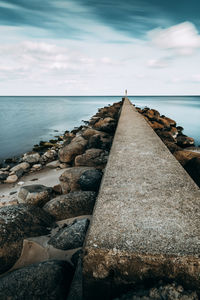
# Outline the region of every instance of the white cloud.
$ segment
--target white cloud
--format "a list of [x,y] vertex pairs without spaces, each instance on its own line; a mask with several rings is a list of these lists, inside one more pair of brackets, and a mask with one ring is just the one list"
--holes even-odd
[[154,45],[161,49],[167,50],[171,50],[174,54],[183,55],[190,55],[196,51],[199,47],[200,49],[200,36],[195,26],[190,22],[185,22],[165,29],[159,29],[159,28],[149,32],[149,34],[148,34]]

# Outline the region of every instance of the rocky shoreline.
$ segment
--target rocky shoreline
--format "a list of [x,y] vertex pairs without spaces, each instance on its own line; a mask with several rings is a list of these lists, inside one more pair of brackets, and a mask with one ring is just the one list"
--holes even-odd
[[[110,106],[102,108],[83,126],[76,128],[70,132],[66,131],[64,135],[48,142],[41,142],[33,147],[33,151],[26,153],[20,158],[6,160],[0,170],[0,182],[5,185],[18,187],[19,191],[13,195],[14,201],[10,202],[2,201],[0,211],[0,295],[0,299],[81,299],[81,291],[80,277],[76,281],[77,273],[73,276],[77,266],[81,268],[81,258],[82,248],[103,174],[108,158],[119,116],[122,102],[118,102]],[[168,148],[183,166],[193,179],[200,187],[200,149],[194,146],[194,140],[182,134],[183,128],[177,126],[175,121],[159,114],[157,110],[146,108],[142,109],[136,108],[163,141]],[[150,289],[141,288],[126,295],[119,299],[184,299],[189,300],[198,299],[196,292],[185,291],[181,286],[174,283],[160,282]],[[36,174],[43,169],[60,169],[59,183],[52,186],[37,184],[26,185],[22,180],[30,173]]]

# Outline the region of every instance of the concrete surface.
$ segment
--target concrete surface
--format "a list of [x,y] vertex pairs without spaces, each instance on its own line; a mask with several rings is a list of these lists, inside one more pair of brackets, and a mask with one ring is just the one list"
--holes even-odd
[[139,113],[138,114],[127,98],[124,102],[116,133],[94,211],[93,218],[85,244],[85,253],[83,261],[83,283],[84,299],[110,299],[119,292],[142,281],[158,280],[156,278],[173,279],[184,284],[186,287],[200,289],[200,190]]

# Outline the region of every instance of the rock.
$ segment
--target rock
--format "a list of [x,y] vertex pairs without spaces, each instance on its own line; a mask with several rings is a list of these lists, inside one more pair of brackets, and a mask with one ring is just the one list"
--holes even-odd
[[15,173],[19,170],[21,169],[25,172],[30,168],[30,164],[26,162],[23,162],[10,169],[11,172],[15,172]]
[[60,194],[61,196],[62,192],[62,189],[60,184],[56,184],[58,185],[53,186],[52,190],[53,188],[53,190],[56,194]]
[[177,128],[179,134],[181,134],[184,129],[183,127],[179,126],[175,127]]
[[91,191],[78,191],[74,192],[71,192],[65,195],[62,195],[57,197],[46,203],[43,209],[54,217],[57,221],[59,220],[63,220],[69,218],[76,217],[82,215],[88,215],[92,214],[92,213],[96,198],[96,193]]
[[87,166],[99,168],[104,168],[107,162],[108,158],[108,153],[101,149],[97,149],[93,148],[86,151],[84,154],[76,156],[75,161],[75,166]]
[[53,169],[59,167],[60,165],[60,164],[59,160],[54,160],[56,161],[48,162],[50,163],[46,164],[46,167]]
[[103,119],[101,119],[97,122],[94,124],[94,128],[98,130],[100,130],[110,133],[114,133],[116,126],[116,122],[113,118],[107,117]]
[[191,159],[197,157],[197,158],[199,157],[200,159],[200,153],[186,150],[181,150],[183,151],[176,151],[174,154],[175,158],[180,162],[182,166],[186,166],[184,165]]
[[158,130],[157,132],[156,130],[157,135],[161,138],[164,143],[167,142],[171,142],[175,143],[176,141],[170,133],[171,132],[166,131],[162,131]]
[[159,123],[155,121],[152,121],[149,123],[151,127],[155,130],[160,130],[164,129],[164,125]]
[[65,300],[69,291],[70,286],[73,276],[73,270],[71,266],[68,262],[64,261],[56,260],[51,260],[30,265],[7,274],[6,276],[0,278],[0,300],[6,300],[10,299],[15,300],[23,299],[32,300],[40,299],[45,300],[54,299]]
[[102,176],[102,172],[99,170],[86,170],[81,176],[78,182],[82,190],[88,191],[98,191],[99,188],[101,183]]
[[179,146],[184,148],[185,147],[191,146],[194,145],[194,139],[190,137],[183,135],[178,135],[177,139],[177,143]]
[[69,294],[67,300],[83,300],[83,289],[82,276],[83,272],[82,269],[82,261],[80,258],[79,261],[77,263],[75,274],[71,285]]
[[42,155],[40,159],[41,163],[45,163],[50,161],[55,160],[56,156],[57,158],[57,154],[56,150],[52,149],[47,150],[43,155]]
[[97,134],[94,135],[89,138],[88,144],[88,148],[90,149],[93,148],[97,148],[101,149],[102,145],[101,135]]
[[144,117],[145,115],[149,120],[154,121],[158,121],[160,117],[160,116],[159,112],[153,109],[148,109],[150,110],[146,110],[144,113]]
[[71,142],[71,143],[65,146],[59,150],[59,160],[62,162],[71,163],[77,155],[79,155],[83,153],[86,147],[87,143],[87,142],[83,137],[79,136],[77,137],[75,137]]
[[42,168],[42,165],[40,164],[34,164],[31,169],[31,170],[36,171],[34,170],[38,170]]
[[161,118],[158,120],[160,124],[161,123],[164,127],[164,128],[169,129],[171,127],[170,123],[166,118],[166,117],[162,118]]
[[19,204],[17,205],[7,206],[0,208],[0,273],[7,271],[16,262],[19,257],[21,253],[24,238],[29,237],[44,235],[49,233],[49,228],[53,223],[53,217],[46,212],[41,209],[37,207],[25,204]]
[[196,157],[192,159],[187,162],[184,167],[185,169],[195,182],[200,188],[200,158],[198,157]]
[[10,177],[9,175],[5,181],[5,183],[10,183],[8,184],[13,183],[17,182],[18,179],[17,175],[10,175]]
[[88,128],[82,132],[82,136],[86,139],[90,139],[92,136],[97,135],[104,137],[108,136],[108,134],[104,132],[99,131],[91,128]]
[[89,224],[89,220],[86,218],[79,220],[75,220],[73,223],[63,227],[53,236],[52,236],[48,242],[51,245],[58,249],[64,250],[68,250],[77,248],[82,247]]
[[34,164],[38,162],[39,162],[40,158],[40,157],[39,153],[35,152],[31,152],[33,153],[25,153],[22,159],[23,159],[23,161],[28,163],[30,164]]
[[51,199],[52,193],[52,188],[47,187],[43,185],[31,185],[27,186],[24,186],[20,188],[18,195],[18,199],[19,203],[25,203],[42,207],[45,203]]
[[21,178],[24,172],[23,169],[20,169],[16,171],[15,174],[18,178],[19,180],[20,176]]
[[196,292],[189,291],[185,291],[182,286],[176,284],[176,283],[172,283],[170,284],[162,285],[158,287],[154,287],[149,289],[148,290],[144,288],[129,292],[128,293],[123,295],[119,298],[115,298],[115,300],[164,300],[162,299],[171,300],[198,300],[198,297]]
[[169,125],[172,126],[176,126],[176,122],[174,120],[167,117],[164,117],[165,120],[168,121]]
[[92,167],[71,167],[73,168],[69,168],[66,170],[64,172],[59,178],[63,193],[64,194],[66,194],[70,192],[71,191],[79,190],[81,189],[79,184],[78,181],[81,176],[85,171],[95,169]]

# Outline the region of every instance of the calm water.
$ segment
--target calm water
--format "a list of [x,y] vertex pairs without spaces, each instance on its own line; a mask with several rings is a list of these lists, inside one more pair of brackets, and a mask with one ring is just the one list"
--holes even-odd
[[[93,97],[95,96],[88,97],[83,97],[0,97],[0,159],[21,154],[31,149],[33,145],[38,143],[41,140],[48,140],[61,133],[66,130],[70,130],[76,126],[81,125],[81,120],[87,120],[96,112],[98,108],[121,100],[121,96],[105,97]],[[129,97],[132,102],[141,107],[148,106],[157,109],[160,113],[175,119],[177,123],[185,128],[184,133],[195,138],[196,144],[200,145],[200,97]],[[55,132],[56,129],[60,132]]]

